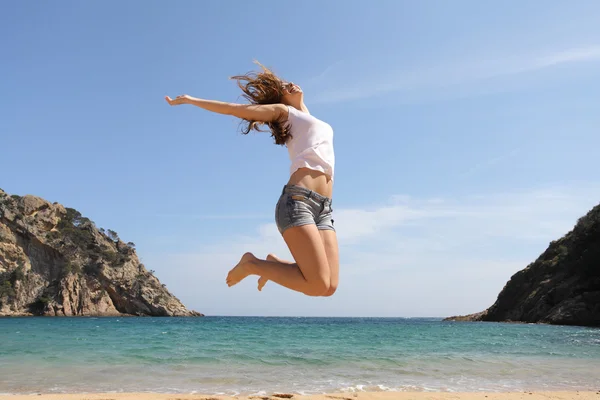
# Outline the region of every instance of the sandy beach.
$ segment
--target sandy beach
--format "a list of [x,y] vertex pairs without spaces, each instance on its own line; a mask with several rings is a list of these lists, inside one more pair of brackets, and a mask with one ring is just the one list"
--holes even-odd
[[33,399],[42,400],[226,400],[230,399],[251,400],[274,400],[290,398],[300,400],[416,400],[520,400],[524,399],[531,400],[600,400],[600,390],[594,391],[515,392],[489,392],[465,393],[433,392],[371,392],[349,393],[337,393],[314,395],[296,395],[281,393],[269,395],[239,396],[222,396],[191,394],[133,393],[54,394],[8,395],[0,395],[0,400],[29,400]]

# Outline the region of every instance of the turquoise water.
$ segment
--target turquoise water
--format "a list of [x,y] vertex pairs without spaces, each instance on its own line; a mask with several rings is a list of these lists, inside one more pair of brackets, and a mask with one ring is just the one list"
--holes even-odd
[[280,392],[307,394],[327,392],[373,390],[425,391],[596,390],[600,387],[600,329],[518,324],[444,322],[438,319],[320,318],[274,318],[207,317],[199,318],[0,318],[0,393],[113,392],[151,391],[155,392],[219,394],[266,394]]

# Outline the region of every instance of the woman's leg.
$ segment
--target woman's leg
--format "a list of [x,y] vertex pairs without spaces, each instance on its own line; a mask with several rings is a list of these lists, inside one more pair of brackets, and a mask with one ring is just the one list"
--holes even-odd
[[[330,283],[329,290],[322,295],[324,296],[330,296],[334,294],[338,286],[339,280],[339,253],[336,232],[332,230],[319,230],[320,235],[326,252],[330,271]],[[282,264],[296,266],[295,262],[283,260],[273,254],[269,254],[266,258],[267,261],[273,261]],[[258,280],[258,289],[260,292],[268,281],[267,277],[261,276]]]
[[337,289],[339,281],[339,254],[337,236],[335,230],[319,230],[323,244],[325,248],[330,269],[330,283],[329,290],[322,296],[330,296],[334,294]]
[[[296,265],[296,263],[294,262],[289,261],[281,259],[274,254],[273,255],[272,253],[267,255],[266,260],[269,261],[273,261],[278,262],[282,264],[292,265]],[[268,281],[268,279],[264,277],[260,276],[259,275],[258,284],[258,290],[261,291]]]
[[293,290],[312,296],[320,296],[330,291],[331,274],[328,262],[327,253],[317,226],[314,223],[290,228],[283,233],[283,237],[295,260],[296,264],[281,263],[276,261],[262,260],[249,253],[244,254],[239,262],[229,273],[226,281],[229,286],[233,286],[250,275],[258,275]]

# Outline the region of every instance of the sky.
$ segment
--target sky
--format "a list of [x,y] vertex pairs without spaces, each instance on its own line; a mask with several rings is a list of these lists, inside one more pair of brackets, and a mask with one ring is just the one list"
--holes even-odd
[[[573,3],[554,0],[496,3],[475,1],[302,1],[194,1],[166,2],[133,0],[125,2],[3,2],[0,8],[0,188],[11,194],[30,194],[77,209],[102,228],[115,230],[125,242],[134,242],[142,262],[188,307],[208,315],[301,316],[442,317],[481,311],[491,305],[510,277],[536,259],[553,240],[568,232],[580,217],[599,203],[598,149],[600,145],[600,1],[584,0]],[[258,293],[254,276],[229,289],[224,278],[245,251],[292,258],[274,223],[275,204],[289,176],[288,150],[274,144],[268,133],[241,134],[239,120],[188,106],[170,107],[163,98],[182,94],[230,102],[245,102],[230,76],[256,70],[255,59],[272,68],[277,74],[302,86],[311,113],[333,126],[336,161],[333,207],[340,252],[340,284],[334,297],[308,297],[270,283]]]

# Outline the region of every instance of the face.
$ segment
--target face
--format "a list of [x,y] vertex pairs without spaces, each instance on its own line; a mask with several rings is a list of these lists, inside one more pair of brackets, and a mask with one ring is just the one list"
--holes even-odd
[[283,98],[284,102],[294,105],[294,103],[301,102],[303,99],[303,92],[301,88],[297,85],[292,82],[283,82],[284,93]]

